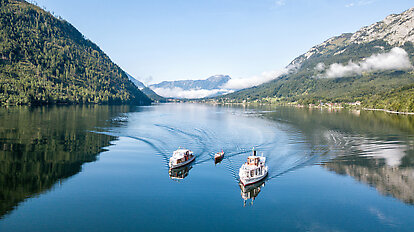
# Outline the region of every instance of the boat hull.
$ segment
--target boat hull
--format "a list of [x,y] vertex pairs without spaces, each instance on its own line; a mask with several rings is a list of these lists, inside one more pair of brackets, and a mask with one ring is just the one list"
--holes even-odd
[[259,176],[252,178],[240,178],[240,182],[245,186],[253,184],[258,182],[262,180],[267,177],[268,173],[267,171],[264,175]]
[[220,155],[222,156],[215,156],[214,158],[215,164],[216,164],[222,161],[224,157],[224,155]]
[[170,161],[169,166],[171,169],[182,167],[188,164],[189,164],[195,160],[195,156],[193,156],[193,157],[186,161],[178,164],[172,164]]

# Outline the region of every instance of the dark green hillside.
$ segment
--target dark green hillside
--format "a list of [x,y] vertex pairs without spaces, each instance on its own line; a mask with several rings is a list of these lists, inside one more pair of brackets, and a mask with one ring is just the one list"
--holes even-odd
[[55,18],[54,16],[38,7],[24,1],[12,0],[0,0],[0,104],[14,105],[19,104],[91,103],[102,104],[118,104],[122,103],[141,104],[149,104],[150,100],[130,82],[124,71],[111,61],[107,55],[95,44],[87,39],[75,28],[64,20]]
[[152,100],[158,102],[163,103],[167,102],[167,99],[161,96],[154,92],[151,88],[147,87],[146,87],[141,90],[145,95],[146,95]]

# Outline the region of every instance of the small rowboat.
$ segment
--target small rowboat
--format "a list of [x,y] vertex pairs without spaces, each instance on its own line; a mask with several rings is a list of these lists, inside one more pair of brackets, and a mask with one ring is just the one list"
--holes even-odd
[[218,152],[214,155],[214,159],[216,164],[220,162],[221,162],[224,157],[224,151],[220,151],[222,152]]

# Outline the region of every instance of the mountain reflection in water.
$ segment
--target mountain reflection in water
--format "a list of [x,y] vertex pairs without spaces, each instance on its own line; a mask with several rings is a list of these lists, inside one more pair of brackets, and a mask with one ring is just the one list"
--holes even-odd
[[[414,211],[414,116],[389,115],[382,112],[340,110],[336,111],[260,106],[245,107],[231,106],[214,106],[198,104],[162,104],[145,107],[113,106],[75,106],[30,108],[16,107],[0,109],[0,222],[1,231],[78,231],[83,230],[110,231],[162,231],[183,229],[175,226],[178,221],[186,221],[189,214],[195,217],[194,223],[183,225],[184,230],[247,230],[238,222],[249,220],[260,212],[259,229],[287,231],[360,231],[367,227],[375,231],[411,231],[414,226],[408,215]],[[238,172],[253,148],[266,158],[266,164],[269,168],[268,176],[264,181],[248,186],[240,186]],[[180,145],[193,150],[196,158],[189,166],[169,170],[168,159]],[[215,166],[214,154],[222,149],[225,153],[223,160]],[[82,164],[96,161],[100,152],[107,150],[98,162],[89,164],[82,170]],[[142,186],[152,186],[143,191]],[[382,195],[401,200],[396,201]]]
[[111,136],[89,132],[98,128],[116,125],[111,120],[115,118],[121,113],[130,111],[129,107],[121,106],[66,106],[64,107],[41,107],[37,108],[23,107],[0,108],[0,214],[0,218],[9,212],[20,202],[27,198],[46,191],[55,184],[81,171],[82,163],[96,161],[98,154],[116,138]]
[[294,126],[304,132],[310,143],[325,144],[331,149],[330,158],[322,160],[321,165],[329,170],[342,175],[348,175],[363,183],[374,187],[384,195],[394,197],[408,204],[414,204],[414,117],[407,115],[395,115],[382,112],[362,111],[350,111],[346,110],[331,112],[324,110],[293,109],[286,108],[265,115],[274,120],[281,120]]

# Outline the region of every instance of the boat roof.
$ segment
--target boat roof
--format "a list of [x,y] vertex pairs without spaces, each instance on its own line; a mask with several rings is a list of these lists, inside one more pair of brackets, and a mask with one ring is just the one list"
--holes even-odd
[[248,159],[257,159],[257,158],[261,160],[259,161],[265,161],[266,159],[266,157],[260,156],[248,156]]
[[243,170],[248,171],[255,170],[259,168],[259,166],[251,165],[243,164],[241,168]]
[[191,153],[193,152],[187,149],[179,149],[173,152],[173,157],[178,158],[179,158],[183,157],[186,152],[189,151],[187,152]]

